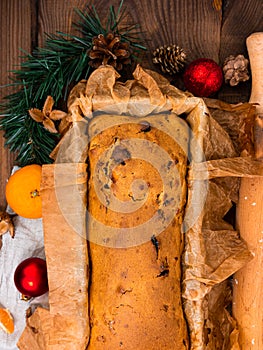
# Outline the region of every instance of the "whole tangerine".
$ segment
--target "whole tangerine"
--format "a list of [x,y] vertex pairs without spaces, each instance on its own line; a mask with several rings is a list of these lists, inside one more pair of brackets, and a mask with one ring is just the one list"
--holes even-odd
[[41,176],[42,169],[40,165],[32,164],[21,168],[14,173],[9,179],[6,186],[6,199],[8,204],[15,213],[25,218],[33,219],[42,218],[42,204],[40,192]]

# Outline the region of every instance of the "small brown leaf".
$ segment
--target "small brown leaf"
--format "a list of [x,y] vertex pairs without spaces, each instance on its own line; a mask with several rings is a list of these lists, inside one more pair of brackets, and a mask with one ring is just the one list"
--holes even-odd
[[60,120],[67,116],[67,113],[63,111],[57,110],[53,110],[50,114],[50,116],[49,114],[50,119],[55,120]]
[[51,113],[53,105],[54,105],[54,98],[53,100],[52,96],[48,96],[45,101],[43,108],[43,110],[42,110],[44,115],[49,115]]
[[44,118],[44,115],[41,110],[40,110],[36,108],[33,108],[28,111],[32,119],[36,121],[37,122],[43,122]]
[[43,122],[43,124],[44,128],[48,130],[49,132],[53,133],[57,133],[58,131],[56,130],[54,122],[50,119],[49,118],[45,118]]

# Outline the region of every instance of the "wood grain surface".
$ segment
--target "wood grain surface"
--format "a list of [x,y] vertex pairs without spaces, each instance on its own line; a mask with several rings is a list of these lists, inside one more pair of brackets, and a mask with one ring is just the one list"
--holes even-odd
[[[165,0],[127,0],[123,2],[126,9],[126,21],[132,23],[138,23],[142,29],[144,41],[148,51],[142,59],[142,66],[161,72],[152,62],[152,50],[161,45],[176,44],[185,49],[188,63],[197,58],[202,57],[212,58],[221,65],[226,57],[232,54],[243,54],[247,56],[245,41],[247,36],[254,32],[263,30],[262,19],[262,0]],[[0,86],[8,83],[8,72],[21,62],[20,54],[20,48],[30,52],[34,46],[42,46],[45,39],[45,33],[53,34],[57,31],[73,32],[72,22],[76,21],[77,17],[74,8],[84,9],[88,6],[94,5],[101,18],[105,18],[108,9],[111,4],[117,8],[120,1],[93,0],[89,1],[77,0],[0,0],[1,39],[0,64]],[[5,197],[4,193],[6,180],[10,174],[10,170],[15,161],[15,157],[4,148],[4,142],[3,133],[0,133],[0,144],[1,165],[0,174],[0,206],[5,206]],[[247,82],[233,88],[224,85],[218,94],[218,98],[233,103],[248,101],[250,94],[251,83]],[[183,89],[182,79],[178,76],[168,77],[178,87]],[[11,91],[7,88],[0,88],[0,100]]]
[[[0,1],[0,21],[1,25],[0,38],[0,45],[1,49],[0,54],[0,86],[10,83],[9,77],[10,71],[15,68],[15,65],[19,65],[21,61],[21,54],[20,47],[28,51],[32,50],[32,43],[31,39],[32,35],[31,30],[32,26],[31,11],[31,0],[25,0],[21,1],[15,0],[8,0],[4,1]],[[11,168],[14,162],[14,155],[9,153],[8,149],[4,148],[4,143],[3,132],[0,132],[0,154],[1,158],[0,161],[1,165],[0,172],[0,207],[5,207],[5,189],[6,181],[10,173]],[[8,94],[12,92],[11,87],[0,88],[0,101]]]

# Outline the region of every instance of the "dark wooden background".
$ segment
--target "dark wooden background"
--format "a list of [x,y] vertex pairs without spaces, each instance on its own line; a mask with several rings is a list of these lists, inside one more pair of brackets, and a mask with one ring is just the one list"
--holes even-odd
[[[247,57],[246,44],[246,38],[253,32],[263,31],[262,15],[263,5],[263,0],[126,0],[123,5],[127,7],[129,20],[141,26],[149,53],[145,55],[142,66],[158,70],[151,62],[152,58],[151,52],[158,46],[168,44],[176,44],[186,50],[188,62],[200,57],[212,58],[221,65],[229,55],[243,54]],[[102,19],[105,15],[110,4],[118,7],[119,1],[96,0],[92,1],[80,0],[0,0],[0,21],[1,25],[0,42],[0,85],[8,84],[9,71],[21,62],[21,53],[20,48],[29,52],[35,47],[43,44],[45,33],[53,33],[57,31],[72,32],[72,23],[76,17],[75,8],[84,10],[86,6],[94,4]],[[4,193],[6,180],[14,163],[14,155],[10,154],[8,150],[4,148],[4,140],[2,132],[0,138],[0,155],[1,159],[0,180],[0,206],[5,206],[5,197]],[[248,101],[250,93],[251,82],[250,81],[233,88],[224,85],[218,94],[218,98],[231,103],[235,103]],[[7,88],[0,88],[0,100],[11,91]]]

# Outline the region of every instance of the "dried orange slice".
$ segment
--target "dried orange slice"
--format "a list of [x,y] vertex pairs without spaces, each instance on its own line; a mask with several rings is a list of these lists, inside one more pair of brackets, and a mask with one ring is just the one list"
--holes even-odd
[[10,334],[14,332],[14,321],[12,316],[8,309],[0,308],[0,326],[6,333]]

